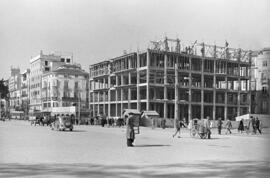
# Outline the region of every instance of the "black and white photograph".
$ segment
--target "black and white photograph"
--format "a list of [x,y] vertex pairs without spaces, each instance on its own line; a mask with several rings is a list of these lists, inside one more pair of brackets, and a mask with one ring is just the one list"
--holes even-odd
[[83,178],[205,178],[270,178],[270,4],[270,0],[0,0],[0,178]]

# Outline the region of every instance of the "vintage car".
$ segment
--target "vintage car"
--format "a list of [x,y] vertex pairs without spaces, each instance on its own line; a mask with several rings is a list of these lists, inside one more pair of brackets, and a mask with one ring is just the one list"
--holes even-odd
[[51,129],[54,130],[63,131],[68,130],[72,131],[73,129],[73,125],[70,117],[61,117],[61,116],[57,118],[51,125]]

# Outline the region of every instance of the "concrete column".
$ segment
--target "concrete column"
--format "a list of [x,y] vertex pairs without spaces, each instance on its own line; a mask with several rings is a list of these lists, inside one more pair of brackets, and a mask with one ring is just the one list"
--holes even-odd
[[147,63],[146,66],[147,64],[146,79],[147,84],[146,87],[146,110],[149,110],[149,106],[150,104],[149,100],[150,84],[150,68],[149,70],[150,64],[150,53],[148,49],[147,52],[147,57],[146,61],[147,59]]
[[93,90],[97,89],[96,88],[96,83],[94,79],[93,81]]
[[237,100],[237,116],[240,116],[240,109],[241,95],[240,96],[241,88],[241,82],[240,77],[241,79],[240,72],[240,63],[241,53],[241,49],[239,53],[238,66],[238,85]]
[[227,97],[228,93],[228,80],[226,76],[225,78],[226,86],[225,97],[225,101],[224,116],[224,120],[227,120],[227,114],[228,110],[227,112],[228,108],[228,95]]
[[214,69],[213,84],[213,120],[216,120],[216,60],[217,62],[216,55],[216,44],[214,47]]
[[109,87],[108,92],[108,116],[110,119],[111,115],[111,89],[110,91],[111,87],[111,79],[109,74],[108,79],[108,89]]
[[189,65],[190,63],[189,68],[190,66],[189,71],[189,86],[188,95],[189,99],[188,108],[188,115],[189,123],[192,119],[192,104],[191,106],[192,98],[192,94],[191,87],[192,83],[191,68],[191,57],[189,57]]
[[92,104],[93,108],[93,116],[95,117],[96,116],[95,111],[95,105],[96,107],[95,98],[95,93],[93,91],[93,100]]
[[201,73],[201,119],[204,118],[204,56],[202,59],[202,63],[201,68],[202,66]]
[[117,114],[118,108],[118,91],[117,87],[119,86],[119,80],[117,74],[116,76],[116,86],[117,86],[115,90],[115,116],[118,116],[118,112]]
[[[224,115],[224,120],[227,120],[228,108],[228,95],[227,97],[228,91],[228,79],[226,75],[225,79],[226,87],[225,96],[225,100]],[[228,74],[227,66],[228,68],[227,64],[228,66],[228,64],[226,60],[225,65],[225,74]]]
[[167,54],[165,54],[164,59],[164,118],[167,118],[167,65],[168,59]]
[[216,74],[214,74],[213,83],[213,120],[216,120],[216,115],[215,117],[216,113]]
[[249,76],[248,85],[249,83],[248,94],[248,100],[250,104],[249,105],[249,109],[248,113],[251,113],[251,75],[249,75],[251,71],[251,63],[252,55],[252,51],[249,51],[249,55],[248,53],[249,57],[249,67],[248,68],[249,72],[247,72],[248,75],[246,76]]
[[[131,89],[132,88],[128,87],[128,108],[131,109],[131,101],[130,103],[131,99]],[[129,85],[131,85],[131,72],[129,72]]]
[[140,75],[139,71],[140,73],[139,67],[140,69],[140,63],[139,52],[137,52],[137,110],[140,111],[141,110],[140,97],[140,85],[139,87],[140,81]]
[[103,95],[103,113],[107,115],[105,107],[105,104],[106,100],[105,102],[106,92],[104,90]]
[[97,113],[100,114],[100,93],[98,91],[97,94],[98,101],[97,108]]
[[103,78],[103,88],[107,87],[106,86],[106,78]]
[[[124,95],[124,91],[122,87],[121,86],[120,92],[121,104],[120,102],[121,113],[123,110],[123,105]],[[124,80],[124,76],[122,73],[121,75],[121,85],[123,85]]]
[[174,124],[174,128],[176,128],[176,119],[177,119],[179,115],[178,104],[179,99],[179,95],[178,90],[179,92],[178,88],[179,84],[178,83],[178,66],[176,62],[175,67],[175,110],[174,117],[175,115],[174,119],[175,117]]

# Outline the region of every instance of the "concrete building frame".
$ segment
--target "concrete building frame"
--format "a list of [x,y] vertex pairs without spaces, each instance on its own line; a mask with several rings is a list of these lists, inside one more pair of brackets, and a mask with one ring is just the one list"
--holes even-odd
[[[227,41],[225,47],[221,47],[214,45],[207,45],[203,43],[185,47],[180,45],[180,40],[174,40],[166,38],[164,41],[153,42],[153,47],[146,50],[131,53],[95,64],[89,66],[89,73],[90,87],[89,96],[90,100],[89,105],[92,117],[103,114],[109,117],[121,117],[121,113],[125,108],[141,110],[154,110],[158,112],[162,118],[170,119],[179,118],[188,121],[194,118],[204,118],[209,115],[214,120],[220,117],[223,119],[233,119],[237,116],[250,112],[250,81],[251,51],[245,51],[241,49],[228,48]],[[175,47],[169,46],[169,42],[176,43]],[[196,53],[199,49],[200,54]]]

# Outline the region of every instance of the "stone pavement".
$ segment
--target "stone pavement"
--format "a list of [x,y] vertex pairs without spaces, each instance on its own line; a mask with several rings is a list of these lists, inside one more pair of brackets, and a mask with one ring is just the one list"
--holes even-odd
[[67,132],[52,131],[49,127],[35,126],[30,126],[30,123],[26,121],[9,121],[5,122],[0,122],[0,177],[269,177],[270,163],[269,147],[270,129],[264,129],[264,135],[255,135],[239,134],[234,129],[232,135],[217,135],[216,130],[212,130],[213,134],[210,140],[205,140],[190,137],[188,130],[183,128],[181,138],[172,138],[173,129],[161,129],[141,128],[141,134],[136,135],[135,147],[126,147],[125,132],[125,128],[102,128],[99,126],[75,126],[74,132]]

